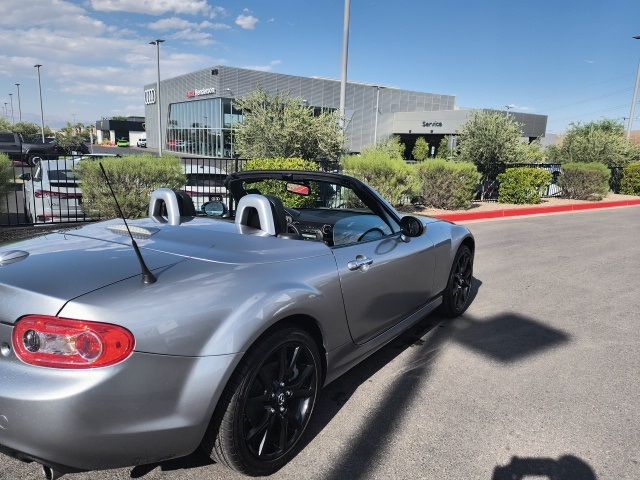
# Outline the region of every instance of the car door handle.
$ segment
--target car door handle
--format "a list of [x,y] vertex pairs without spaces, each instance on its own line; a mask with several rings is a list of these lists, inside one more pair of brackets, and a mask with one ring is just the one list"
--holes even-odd
[[354,271],[360,269],[366,271],[371,264],[373,263],[373,259],[368,258],[362,255],[358,255],[355,260],[348,262],[347,266],[349,270]]

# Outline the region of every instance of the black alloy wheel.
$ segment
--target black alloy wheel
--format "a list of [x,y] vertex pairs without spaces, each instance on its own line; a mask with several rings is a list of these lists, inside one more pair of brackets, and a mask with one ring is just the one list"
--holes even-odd
[[255,476],[272,474],[282,467],[296,454],[300,439],[311,417],[322,379],[321,360],[317,345],[314,340],[307,332],[291,327],[270,333],[259,341],[248,353],[232,376],[219,403],[202,446],[214,461],[245,474]]
[[310,416],[317,389],[317,373],[313,355],[307,346],[299,342],[289,342],[277,347],[259,368],[252,382],[244,403],[243,423],[244,441],[249,452],[260,460],[269,460],[276,459],[286,454],[299,438]]
[[469,307],[471,296],[471,289],[473,273],[473,255],[468,246],[462,245],[456,254],[449,277],[447,288],[443,295],[442,312],[449,317],[455,317],[461,315]]

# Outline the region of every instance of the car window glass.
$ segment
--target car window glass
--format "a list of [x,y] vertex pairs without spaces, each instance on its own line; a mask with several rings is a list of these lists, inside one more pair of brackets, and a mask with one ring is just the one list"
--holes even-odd
[[50,181],[76,181],[76,176],[72,170],[48,170],[48,176]]
[[13,134],[0,134],[0,142],[7,143],[12,143],[15,141],[14,136]]

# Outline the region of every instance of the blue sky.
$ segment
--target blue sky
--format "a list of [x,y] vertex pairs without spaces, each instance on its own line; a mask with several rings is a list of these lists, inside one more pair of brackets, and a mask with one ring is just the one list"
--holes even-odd
[[[21,82],[23,118],[37,121],[39,111],[34,63],[42,63],[45,122],[55,127],[68,120],[91,122],[103,116],[143,113],[142,85],[155,79],[155,50],[146,43],[156,37],[167,39],[162,52],[163,78],[218,64],[248,67],[307,76],[339,77],[343,5],[342,0],[265,0],[208,2],[204,0],[1,0],[0,13],[0,102],[9,101],[8,93],[14,93],[14,111],[17,118],[17,98],[14,82]],[[457,95],[457,106],[502,108],[506,104],[515,105],[515,110],[549,115],[548,132],[562,132],[570,122],[608,117],[620,119],[628,115],[636,69],[640,58],[640,42],[630,37],[640,34],[640,3],[636,0],[484,1],[352,0],[349,79],[422,91]]]

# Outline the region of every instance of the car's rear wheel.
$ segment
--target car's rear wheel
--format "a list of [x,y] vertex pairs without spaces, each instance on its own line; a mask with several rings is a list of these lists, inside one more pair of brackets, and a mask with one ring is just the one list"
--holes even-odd
[[470,248],[466,245],[461,245],[457,252],[453,262],[445,292],[443,294],[443,302],[441,308],[442,313],[451,318],[456,317],[464,313],[468,307],[471,301],[471,291],[473,271],[473,254]]
[[30,154],[27,158],[27,163],[30,167],[34,167],[38,165],[42,160],[41,156],[37,154]]
[[309,334],[296,328],[286,328],[267,335],[247,354],[227,385],[202,446],[214,461],[245,474],[255,476],[272,474],[286,464],[296,453],[299,441],[311,417],[321,380],[321,362],[317,345]]

